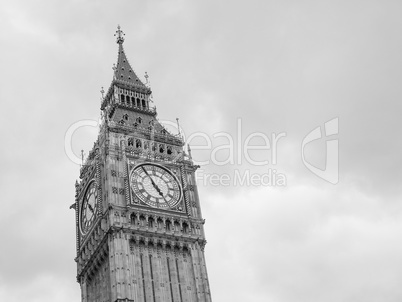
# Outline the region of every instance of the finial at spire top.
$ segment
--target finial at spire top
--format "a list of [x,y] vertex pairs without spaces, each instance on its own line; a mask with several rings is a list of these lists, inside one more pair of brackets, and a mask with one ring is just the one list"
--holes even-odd
[[121,28],[119,24],[117,28],[116,34],[113,35],[117,37],[116,43],[117,42],[118,44],[122,44],[124,41],[124,37],[122,37],[126,34],[121,30]]

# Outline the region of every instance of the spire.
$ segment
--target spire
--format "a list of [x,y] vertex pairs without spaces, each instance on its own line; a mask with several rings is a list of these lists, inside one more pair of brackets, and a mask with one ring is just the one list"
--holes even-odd
[[121,29],[120,25],[119,25],[115,35],[116,37],[116,41],[119,46],[118,51],[118,58],[117,63],[114,67],[114,80],[123,84],[133,86],[136,88],[139,88],[145,92],[150,93],[150,89],[141,81],[135,73],[128,61],[124,51],[123,45],[124,39],[124,33]]
[[[108,105],[112,104],[110,100],[115,88],[113,87],[117,87],[131,91],[136,92],[147,95],[147,101],[152,102],[152,93],[151,88],[144,84],[139,78],[136,74],[128,61],[123,46],[125,33],[121,29],[120,25],[118,25],[116,33],[114,35],[116,38],[116,42],[118,45],[118,54],[117,63],[113,65],[113,80],[108,90],[103,98],[101,105],[101,110],[104,110]],[[152,109],[156,115],[155,107],[149,108],[147,109]],[[145,81],[149,82],[147,76]]]

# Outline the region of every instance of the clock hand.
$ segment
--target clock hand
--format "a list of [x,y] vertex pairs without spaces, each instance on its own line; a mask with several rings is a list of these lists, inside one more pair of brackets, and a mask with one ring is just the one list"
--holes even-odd
[[159,194],[163,199],[170,209],[173,210],[172,208],[165,198],[163,194],[152,178],[149,174],[145,169],[146,168],[142,167],[143,170],[146,174],[151,180],[151,182],[152,184]]
[[162,198],[166,201],[165,202],[171,210],[173,210],[168,201],[164,198]]
[[88,206],[91,212],[94,213],[94,210],[92,206],[90,206],[92,205],[88,203]]
[[161,197],[163,197],[163,194],[157,185],[154,183],[154,186],[155,188],[158,192]]
[[143,166],[142,168],[146,174],[150,179],[153,186],[157,191],[160,196],[163,197],[163,194],[152,178],[149,174],[144,168]]
[[163,199],[170,209],[173,210],[168,201],[166,200],[165,196],[161,195]]

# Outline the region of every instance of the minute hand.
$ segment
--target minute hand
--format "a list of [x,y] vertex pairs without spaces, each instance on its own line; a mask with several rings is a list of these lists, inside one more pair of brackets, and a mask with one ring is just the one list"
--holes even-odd
[[163,199],[170,209],[173,210],[169,203],[165,198],[163,194],[152,178],[149,174],[144,168],[143,166],[142,168],[143,170],[150,179],[152,184],[159,194]]
[[152,178],[149,174],[144,168],[143,166],[142,168],[143,170],[149,178],[150,179],[153,186],[157,191],[160,196],[164,198],[163,194]]

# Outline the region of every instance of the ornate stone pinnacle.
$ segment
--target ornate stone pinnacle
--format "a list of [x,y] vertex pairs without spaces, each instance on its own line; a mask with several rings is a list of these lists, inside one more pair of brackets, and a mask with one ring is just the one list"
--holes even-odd
[[191,160],[192,160],[192,156],[191,151],[190,144],[188,144],[187,147],[189,158]]
[[[150,88],[150,83],[149,76],[147,72],[146,71],[144,76],[146,83],[145,81],[145,86],[149,88]],[[152,96],[150,100],[152,103]]]
[[179,118],[176,118],[177,123],[178,135],[182,136],[181,135],[180,126],[179,122]]

